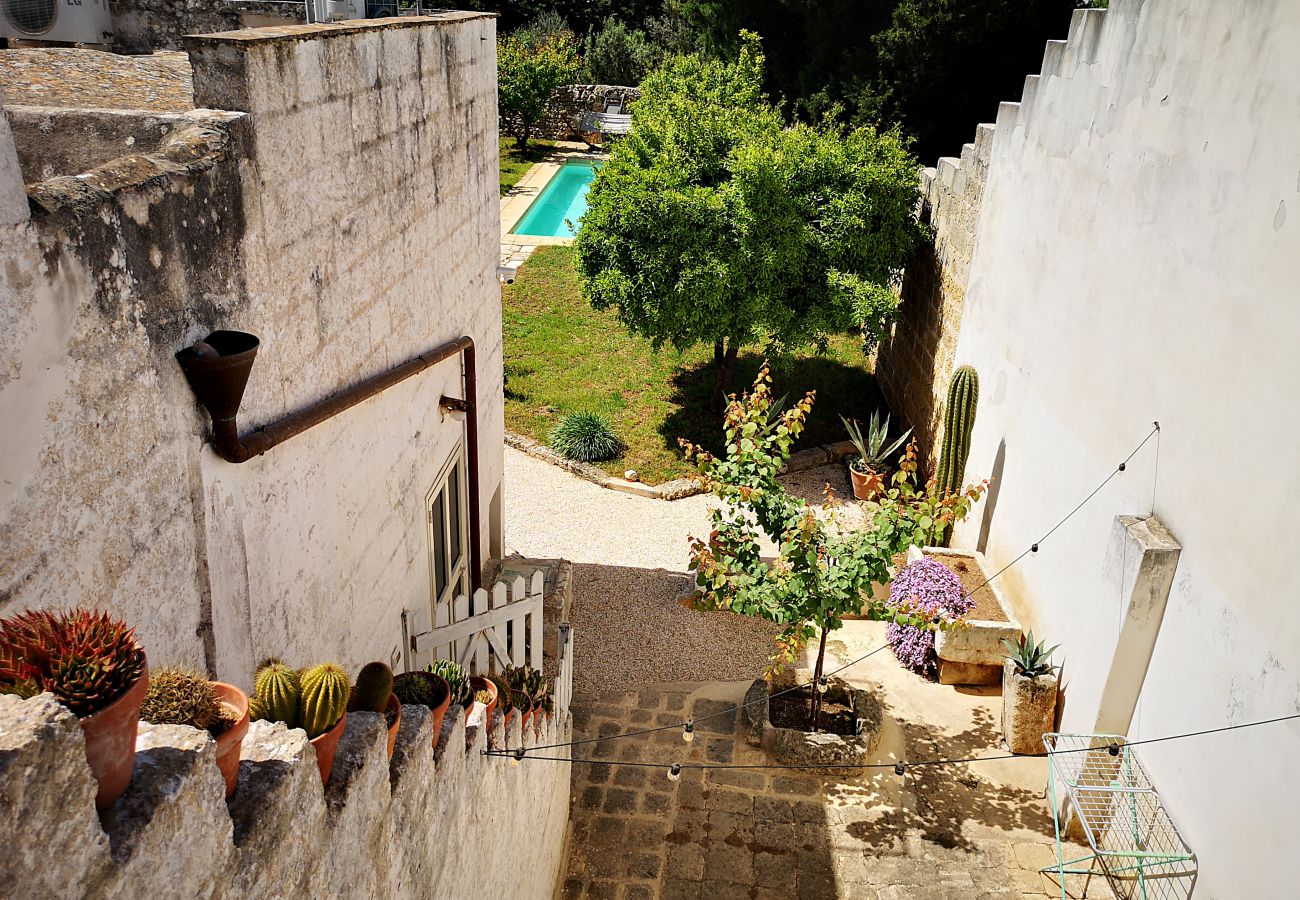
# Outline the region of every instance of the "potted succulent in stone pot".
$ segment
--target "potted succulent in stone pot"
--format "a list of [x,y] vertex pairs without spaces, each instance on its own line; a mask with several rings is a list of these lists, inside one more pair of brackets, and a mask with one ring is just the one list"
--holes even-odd
[[350,681],[345,670],[335,664],[327,663],[299,671],[277,660],[268,660],[257,671],[254,684],[255,692],[250,701],[251,718],[283,722],[290,727],[305,730],[315,752],[323,784],[328,782],[338,743],[346,726],[346,710],[350,692]]
[[887,486],[886,477],[889,473],[889,458],[905,444],[912,430],[908,429],[893,443],[886,446],[890,418],[887,413],[881,421],[879,411],[874,411],[870,419],[865,434],[858,421],[840,416],[857,453],[848,463],[854,497],[859,500],[872,500],[883,493]]
[[445,715],[451,703],[452,691],[444,677],[427,671],[400,673],[394,677],[393,692],[402,704],[429,706],[432,721],[433,745],[437,745]]
[[519,667],[507,666],[505,674],[516,707],[521,710],[523,728],[531,722],[536,725],[541,716],[551,711],[551,699],[545,679],[542,673],[528,666]]
[[389,665],[381,661],[373,661],[362,667],[350,692],[348,710],[372,712],[385,716],[387,728],[387,754],[390,759],[394,752],[397,733],[401,720],[401,700],[393,693],[394,675]]
[[1035,754],[1044,752],[1043,735],[1053,730],[1058,693],[1057,666],[1051,664],[1051,655],[1059,645],[1047,648],[1035,640],[1031,631],[1017,642],[1003,640],[1008,652],[1004,666],[1003,693],[1003,732],[1006,745],[1015,754]]
[[208,731],[216,742],[217,764],[225,783],[225,795],[228,799],[236,791],[241,746],[250,722],[248,698],[241,689],[229,684],[211,681],[199,674],[180,668],[164,668],[152,675],[140,711],[139,720],[156,725],[181,725]]
[[87,761],[98,784],[97,809],[107,808],[125,791],[132,777],[140,706],[144,699],[149,679],[145,653],[134,637],[134,630],[101,611],[77,609],[62,612],[28,611],[0,621],[0,691],[28,697],[47,691],[78,717],[85,737]]

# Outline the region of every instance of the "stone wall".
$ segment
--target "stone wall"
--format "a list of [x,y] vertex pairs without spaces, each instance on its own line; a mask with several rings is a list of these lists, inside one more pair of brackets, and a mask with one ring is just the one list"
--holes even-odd
[[[490,524],[502,521],[503,430],[500,301],[495,273],[499,234],[493,17],[449,12],[436,17],[236,32],[190,39],[198,104],[225,112],[197,111],[190,129],[168,135],[157,150],[120,157],[89,172],[32,183],[30,222],[17,165],[0,166],[14,224],[5,228],[0,332],[0,414],[15,424],[0,440],[0,613],[77,603],[106,607],[136,625],[155,665],[187,662],[248,688],[254,662],[271,653],[304,665],[331,658],[353,670],[369,659],[391,659],[400,643],[402,610],[431,602],[426,494],[465,439],[464,416],[440,413],[440,396],[462,396],[460,361],[453,358],[239,466],[221,461],[206,444],[211,428],[174,359],[175,352],[220,327],[251,331],[262,343],[239,417],[245,433],[464,334],[477,343],[481,537],[484,549],[502,545]],[[16,158],[7,127],[0,157]]]
[[180,50],[185,35],[227,31],[243,28],[279,24],[297,24],[306,21],[303,3],[273,3],[237,0],[109,0],[113,18],[115,51],[127,53],[147,53],[159,50]]
[[[427,707],[404,706],[393,759],[386,759],[386,729],[381,715],[350,712],[329,783],[323,790],[315,755],[303,731],[268,722],[253,722],[243,743],[238,789],[228,802],[215,761],[215,744],[206,733],[181,726],[141,726],[133,781],[126,794],[100,816],[94,810],[95,784],[86,763],[81,729],[75,717],[46,694],[26,701],[0,694],[0,831],[14,838],[0,860],[0,896],[43,899],[75,896],[176,898],[275,897],[551,898],[563,865],[567,829],[570,764],[542,761],[514,765],[511,759],[483,756],[489,738],[482,727],[467,728],[460,707],[449,709],[436,745]],[[506,730],[496,716],[493,746],[526,747],[570,740],[571,724],[548,717],[538,731],[520,728],[517,714]]]
[[[624,101],[624,108],[640,96],[639,88],[626,86],[577,84],[564,86],[555,91],[548,105],[546,114],[541,122],[534,126],[530,139],[569,140],[578,139],[577,125],[580,112],[591,110],[602,111],[606,101],[616,99]],[[500,131],[502,135],[510,135],[517,122],[510,117],[503,116],[500,121]]]
[[911,425],[929,465],[936,464],[949,378],[958,364],[956,352],[971,258],[975,247],[981,201],[985,187],[995,125],[980,124],[974,142],[963,146],[961,158],[941,157],[936,167],[922,170],[922,217],[934,233],[933,243],[923,246],[905,272],[897,321],[889,338],[883,341],[877,354],[876,375],[892,411]]

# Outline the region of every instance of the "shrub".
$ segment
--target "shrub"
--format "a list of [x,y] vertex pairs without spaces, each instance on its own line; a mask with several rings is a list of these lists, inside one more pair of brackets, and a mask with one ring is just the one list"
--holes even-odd
[[623,453],[625,446],[615,433],[609,420],[597,413],[583,412],[564,416],[551,432],[549,440],[551,448],[567,458],[583,462],[599,462],[615,458]]
[[[929,557],[925,557],[902,567],[892,580],[890,588],[890,603],[907,606],[931,616],[947,612],[949,619],[965,615],[974,605],[974,600],[966,595],[957,576],[943,564]],[[913,626],[890,623],[886,628],[887,639],[899,661],[915,672],[932,678],[937,672],[937,660],[934,650],[934,635],[932,631]]]

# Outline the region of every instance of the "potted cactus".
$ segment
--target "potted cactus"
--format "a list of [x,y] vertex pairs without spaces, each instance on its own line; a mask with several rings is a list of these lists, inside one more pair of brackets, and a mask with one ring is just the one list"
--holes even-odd
[[428,667],[428,671],[438,675],[448,683],[451,693],[451,705],[460,705],[464,710],[467,723],[471,712],[475,694],[481,691],[488,691],[492,696],[492,700],[487,706],[486,718],[489,723],[495,708],[495,687],[485,677],[468,675],[460,665],[448,660],[438,660]]
[[904,445],[912,430],[908,429],[893,443],[886,446],[890,418],[888,414],[881,420],[879,411],[874,411],[871,416],[865,434],[858,421],[840,416],[857,454],[850,459],[848,466],[854,497],[859,500],[872,500],[885,491],[890,457]]
[[79,718],[85,738],[87,761],[98,784],[96,807],[102,810],[113,803],[129,785],[134,764],[138,713],[149,683],[146,655],[134,636],[134,631],[104,612],[76,609],[64,612],[28,611],[0,621],[0,691],[28,697],[47,691]]
[[505,674],[516,707],[520,709],[522,714],[522,725],[526,727],[531,720],[535,725],[542,715],[550,712],[552,703],[547,684],[542,673],[528,666],[519,667],[507,666]]
[[501,711],[503,718],[503,727],[507,726],[514,709],[514,703],[510,686],[503,673],[491,673],[486,676],[496,689],[497,695],[497,709]]
[[1008,651],[1004,665],[1003,688],[1003,734],[1008,748],[1014,753],[1042,753],[1044,749],[1042,741],[1043,735],[1053,730],[1058,692],[1057,666],[1051,664],[1051,655],[1059,645],[1047,648],[1035,640],[1031,631],[1017,642],[1006,639],[1002,642]]
[[397,733],[401,719],[401,701],[393,692],[394,677],[391,668],[380,660],[365,665],[360,671],[350,693],[348,710],[353,711],[363,711],[374,712],[385,716],[388,731],[387,740],[387,754],[390,759],[394,752]]
[[351,682],[343,668],[331,663],[321,664],[301,672],[277,660],[268,660],[257,671],[254,684],[255,692],[250,701],[251,718],[283,722],[291,728],[301,728],[305,730],[315,752],[323,783],[328,782],[338,742],[346,725],[346,710]]
[[452,692],[445,678],[431,672],[407,672],[396,675],[394,679],[393,692],[402,704],[411,705],[423,705],[429,707],[431,713],[433,737],[431,742],[436,746],[441,732],[445,714],[451,703]]
[[485,703],[485,722],[490,730],[497,703],[497,690],[495,684],[485,676],[477,675],[471,675],[468,680],[476,698],[478,694],[486,694],[489,698]]
[[151,676],[140,712],[139,719],[156,725],[182,725],[208,731],[216,742],[217,764],[226,785],[225,795],[228,799],[236,790],[241,746],[250,721],[248,697],[234,685],[211,681],[196,673],[179,668],[163,668]]

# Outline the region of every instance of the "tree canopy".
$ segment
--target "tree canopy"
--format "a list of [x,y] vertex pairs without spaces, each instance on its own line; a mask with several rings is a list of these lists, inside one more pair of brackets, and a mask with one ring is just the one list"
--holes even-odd
[[898,133],[863,127],[850,130],[830,122],[786,126],[780,111],[763,93],[764,60],[756,36],[747,34],[740,52],[727,62],[696,55],[673,57],[643,81],[641,98],[632,108],[632,128],[594,180],[576,243],[582,291],[597,309],[614,308],[622,324],[655,343],[683,348],[699,342],[713,343],[718,370],[718,402],[729,388],[731,369],[740,346],[761,344],[779,351],[823,343],[828,335],[858,329],[868,345],[881,338],[898,303],[894,288],[904,263],[926,232],[916,219],[919,185],[917,166]]
[[498,100],[501,117],[512,124],[512,133],[521,149],[526,147],[533,128],[545,116],[550,98],[555,89],[572,81],[578,69],[578,59],[572,34],[564,30],[541,33],[521,31],[498,39]]

